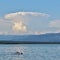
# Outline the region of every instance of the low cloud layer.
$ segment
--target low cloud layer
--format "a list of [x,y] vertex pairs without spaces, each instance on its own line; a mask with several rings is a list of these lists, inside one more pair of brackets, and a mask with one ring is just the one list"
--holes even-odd
[[60,30],[60,20],[54,20],[50,22],[49,27],[59,28]]

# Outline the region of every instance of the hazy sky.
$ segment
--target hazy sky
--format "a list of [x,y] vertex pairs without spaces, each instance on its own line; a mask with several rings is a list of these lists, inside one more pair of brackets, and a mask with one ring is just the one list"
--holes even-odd
[[49,33],[53,33],[60,32],[60,0],[0,0],[0,34],[40,34]]

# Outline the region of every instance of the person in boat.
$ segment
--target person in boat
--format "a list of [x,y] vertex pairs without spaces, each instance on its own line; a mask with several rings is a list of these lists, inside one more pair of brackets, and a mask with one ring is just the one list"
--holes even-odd
[[22,55],[24,53],[20,52],[17,51],[16,54],[20,55],[21,54]]

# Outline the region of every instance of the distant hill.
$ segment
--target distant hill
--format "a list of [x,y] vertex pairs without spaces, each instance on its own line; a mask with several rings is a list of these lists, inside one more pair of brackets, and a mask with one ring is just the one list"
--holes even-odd
[[60,33],[47,33],[49,34],[36,35],[0,35],[0,41],[19,41],[22,42],[20,41],[24,42],[28,42],[26,41],[31,42],[60,42]]

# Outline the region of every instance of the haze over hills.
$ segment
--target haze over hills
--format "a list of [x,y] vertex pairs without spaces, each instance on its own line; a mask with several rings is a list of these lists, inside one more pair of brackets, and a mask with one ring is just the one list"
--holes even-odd
[[20,41],[24,42],[28,42],[26,41],[31,42],[60,42],[60,33],[47,33],[49,34],[36,35],[0,35],[0,41],[19,41],[22,42]]

